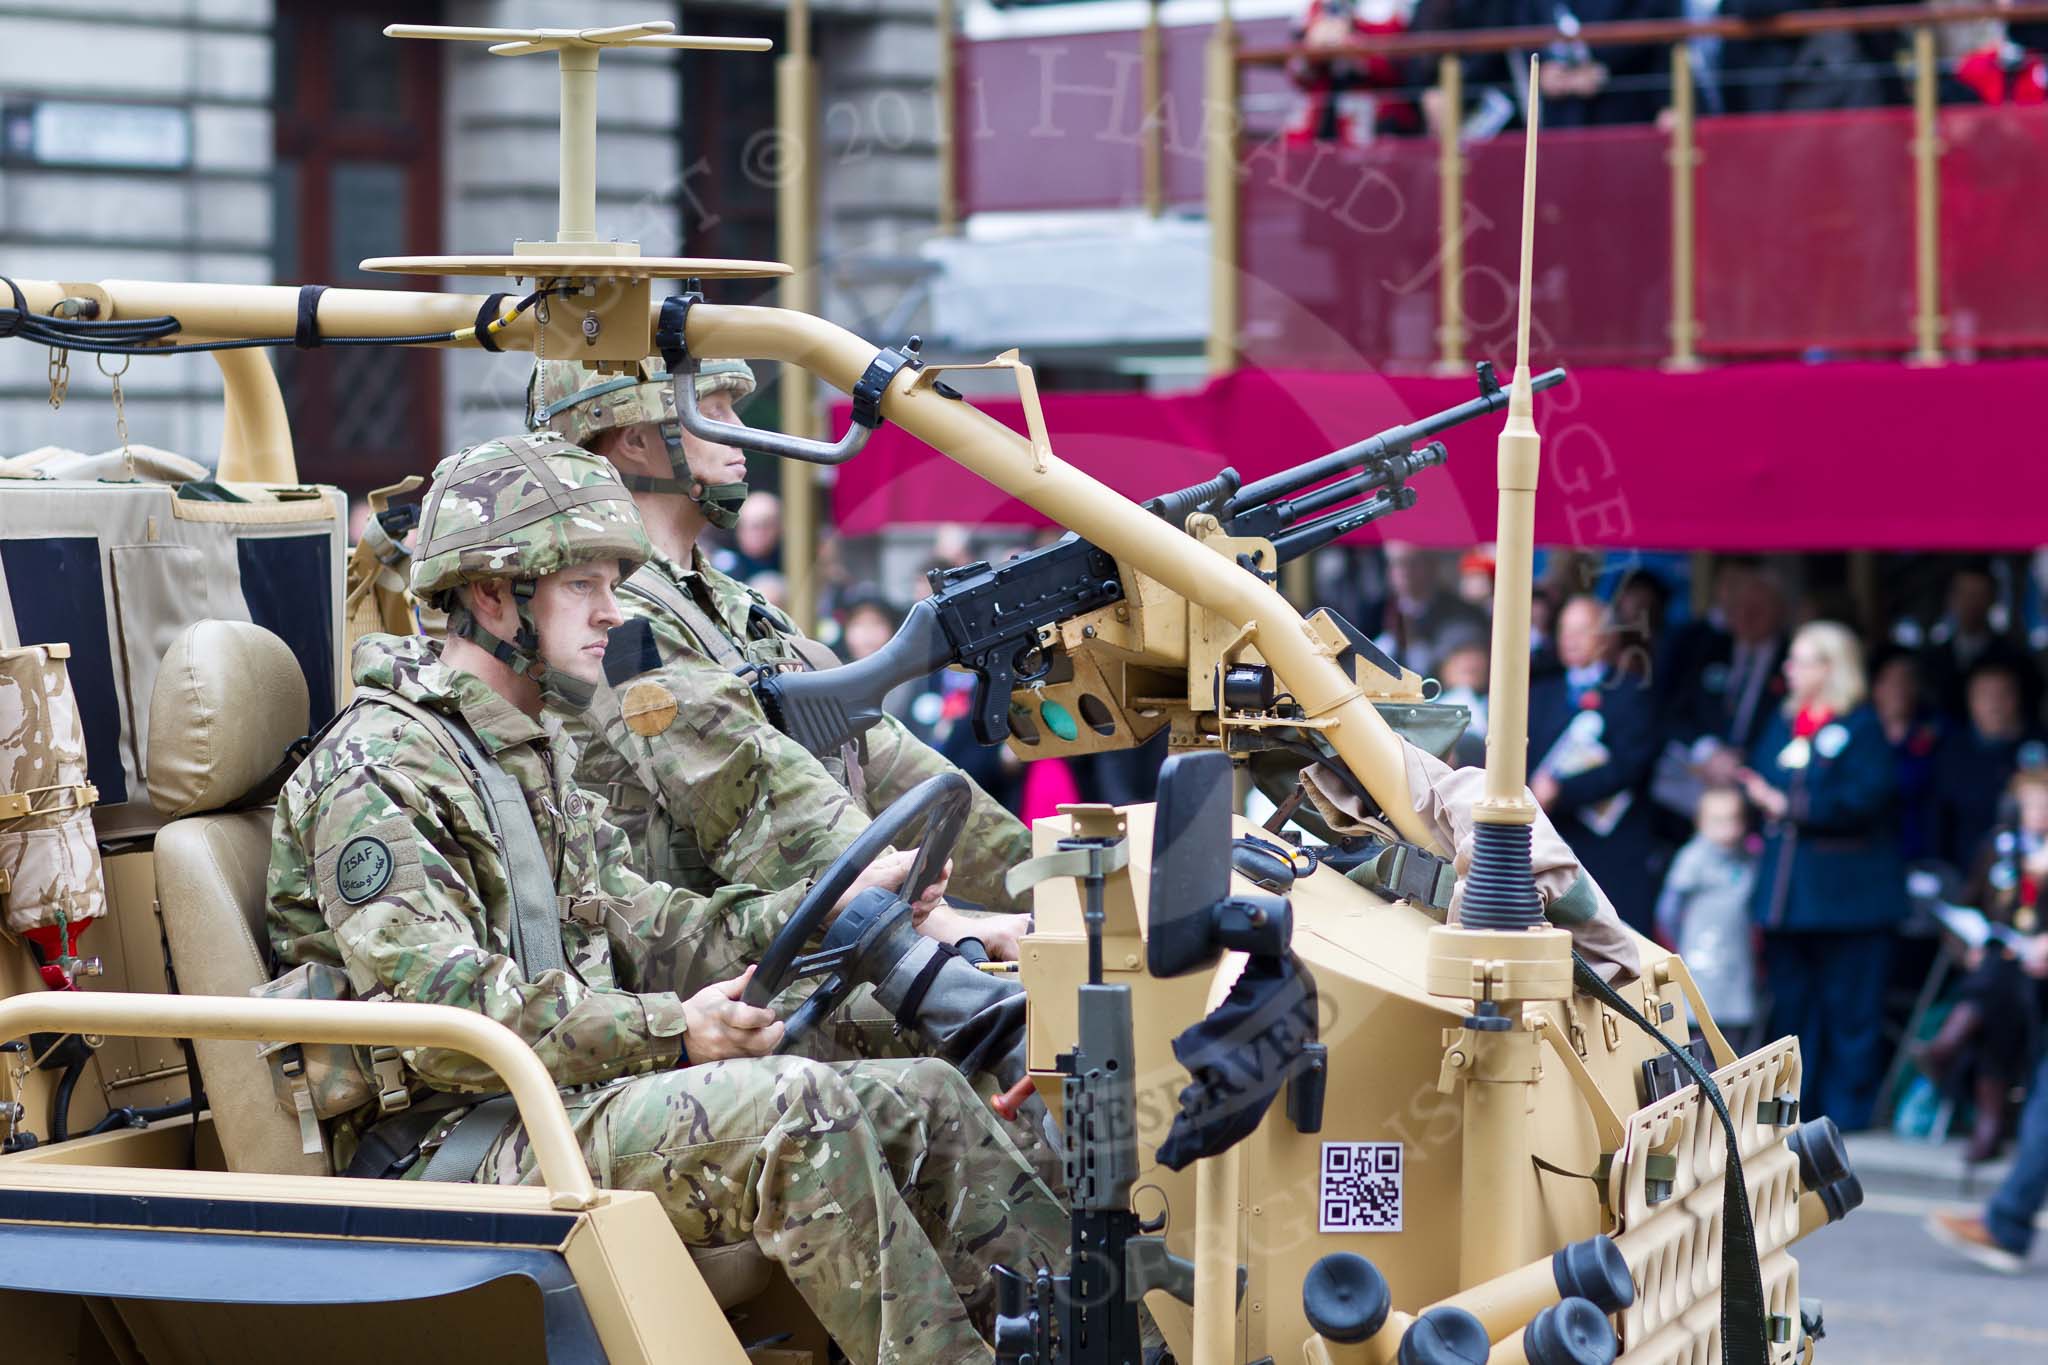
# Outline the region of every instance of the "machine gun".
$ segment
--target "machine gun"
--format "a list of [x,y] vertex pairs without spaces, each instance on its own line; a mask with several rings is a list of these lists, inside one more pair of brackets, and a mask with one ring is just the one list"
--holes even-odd
[[[1126,588],[1114,557],[1070,532],[1055,543],[995,566],[983,561],[929,575],[933,595],[915,606],[888,645],[862,661],[827,671],[757,675],[753,685],[771,722],[815,754],[833,754],[881,719],[883,699],[892,688],[950,664],[976,674],[972,715],[975,738],[985,746],[1010,738],[1010,694],[1047,678],[1051,663],[1041,645],[1042,630],[1125,600]],[[1445,447],[1433,436],[1506,406],[1507,396],[1489,362],[1478,364],[1479,396],[1242,487],[1236,472],[1227,468],[1210,480],[1147,501],[1146,509],[1179,527],[1195,514],[1213,515],[1226,536],[1269,540],[1278,561],[1270,568],[1244,554],[1238,562],[1271,581],[1279,566],[1416,502],[1409,478],[1446,460]],[[1541,391],[1562,382],[1566,372],[1560,367],[1534,378],[1531,387]]]
[[[1416,495],[1405,483],[1419,471],[1445,462],[1445,447],[1430,438],[1468,421],[1505,408],[1508,396],[1489,361],[1476,365],[1480,396],[1408,424],[1400,425],[1240,489],[1230,497],[1219,518],[1230,535],[1270,538],[1282,564],[1385,516],[1413,505]],[[1532,391],[1545,390],[1563,382],[1567,373],[1560,366],[1533,378]],[[1367,499],[1309,521],[1302,520],[1366,493]]]

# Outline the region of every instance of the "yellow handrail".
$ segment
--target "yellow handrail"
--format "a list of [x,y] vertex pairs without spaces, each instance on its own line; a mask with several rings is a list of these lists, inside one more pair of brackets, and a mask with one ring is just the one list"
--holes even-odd
[[[1835,31],[1882,31],[2000,20],[2010,23],[2048,20],[2048,3],[2032,0],[2008,5],[1985,4],[1943,9],[1928,5],[1897,5],[1847,10],[1831,8],[1792,12],[1767,19],[1629,20],[1583,24],[1570,37],[1590,48],[1674,43],[1697,37],[1716,37],[1729,42],[1778,39]],[[1536,26],[1363,35],[1341,47],[1315,49],[1291,45],[1243,51],[1237,60],[1246,66],[1278,66],[1298,56],[1327,60],[1333,56],[1400,55],[1408,56],[1540,50],[1564,37],[1554,26]]]
[[269,1000],[99,992],[38,992],[0,1000],[0,1042],[35,1032],[102,1033],[127,1036],[436,1047],[472,1056],[495,1071],[513,1097],[554,1209],[586,1210],[599,1202],[599,1194],[575,1139],[555,1083],[532,1050],[510,1029],[478,1013],[447,1006],[381,1002]]

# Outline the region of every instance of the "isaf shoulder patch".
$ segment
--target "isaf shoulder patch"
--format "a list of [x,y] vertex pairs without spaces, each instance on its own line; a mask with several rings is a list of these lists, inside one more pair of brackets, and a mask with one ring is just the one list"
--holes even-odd
[[336,883],[343,899],[351,904],[359,904],[382,892],[390,884],[396,863],[388,844],[373,835],[362,835],[350,840],[343,847],[336,864]]
[[620,698],[621,717],[631,733],[649,739],[666,731],[675,721],[678,711],[678,701],[666,686],[650,679],[634,683],[624,691]]
[[315,874],[321,899],[331,907],[358,907],[378,897],[422,889],[426,881],[417,846],[417,833],[408,820],[386,819],[359,831],[319,854],[315,861]]

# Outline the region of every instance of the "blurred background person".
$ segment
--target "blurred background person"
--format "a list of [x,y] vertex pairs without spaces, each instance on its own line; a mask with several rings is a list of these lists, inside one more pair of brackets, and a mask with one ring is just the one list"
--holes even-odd
[[762,572],[780,571],[782,550],[782,507],[779,498],[770,493],[754,492],[743,505],[732,535],[732,543],[714,552],[713,566],[741,581],[750,583]]
[[[861,585],[848,594],[842,603],[839,651],[848,664],[871,657],[890,641],[903,622],[904,611],[873,585]],[[920,723],[918,699],[935,690],[935,674],[901,683],[885,694],[883,709],[905,723],[922,740],[937,747],[930,722],[932,712],[927,706],[925,722]]]
[[1385,547],[1388,592],[1383,628],[1376,642],[1399,663],[1425,676],[1432,676],[1443,653],[1443,640],[1448,636],[1490,630],[1487,614],[1461,598],[1449,580],[1444,555],[1394,541]]
[[1953,572],[1947,587],[1944,615],[1930,628],[1921,659],[1923,675],[1935,705],[1949,718],[1960,720],[1968,713],[1968,680],[1981,665],[2005,665],[2020,683],[2021,702],[2030,715],[2038,703],[2039,689],[2031,658],[2023,644],[1997,625],[1998,592],[1996,580],[1983,565],[1970,565]]
[[1739,776],[1747,796],[1767,821],[1752,905],[1755,919],[1764,929],[1764,971],[1769,993],[1771,1035],[1797,1034],[1804,1058],[1802,1110],[1829,1115],[1847,1132],[1869,1127],[1882,1071],[1884,996],[1895,931],[1908,912],[1903,873],[1894,838],[1897,783],[1889,746],[1867,699],[1859,645],[1852,631],[1836,622],[1815,622],[1799,629],[1783,666],[1787,693]]
[[[1736,113],[1858,108],[1901,102],[1904,94],[1895,63],[1901,40],[1897,30],[1873,30],[1861,32],[1835,32],[1726,43],[1721,47],[1721,90],[1726,109]],[[1793,12],[1858,7],[1883,0],[1755,0],[1721,0],[1721,18],[1768,19]]]
[[1592,50],[1577,38],[1583,24],[1639,20],[1676,20],[1685,17],[1683,0],[1532,0],[1529,9],[1532,22],[1555,24],[1561,36],[1549,46],[1540,74],[1546,124],[1569,127],[1651,122],[1669,99],[1669,47],[1662,44],[1605,45]]
[[1441,686],[1437,701],[1466,706],[1472,719],[1453,753],[1453,766],[1483,766],[1488,719],[1487,693],[1490,682],[1490,643],[1486,636],[1473,632],[1446,637],[1444,657],[1436,674]]
[[[2023,973],[2015,947],[1995,934],[1982,940],[1953,944],[1965,970],[1936,1035],[1911,1047],[1912,1059],[1945,1096],[1974,1115],[1964,1159],[1972,1163],[1992,1160],[2003,1141],[2012,1089],[2026,1078],[2039,1043],[2039,1002],[2037,986]],[[2042,889],[2048,882],[2048,773],[2038,769],[2014,774],[2004,798],[1998,827],[1983,840],[1964,899],[1993,923],[2026,935],[2040,932]]]
[[759,595],[771,605],[778,608],[787,608],[787,584],[782,572],[771,569],[758,572],[747,582]]
[[1776,578],[1754,561],[1727,558],[1715,565],[1709,612],[1669,633],[1653,683],[1666,729],[1665,742],[1650,785],[1658,827],[1668,838],[1690,828],[1700,795],[1707,786],[1737,783],[1739,770],[1785,691],[1786,598]]
[[1745,1053],[1758,1013],[1750,910],[1758,858],[1750,846],[1746,802],[1740,789],[1733,786],[1709,787],[1700,797],[1694,836],[1676,853],[1657,902],[1656,927],[1659,938],[1677,950],[1698,983],[1709,1012],[1739,1053]]
[[1289,143],[1330,142],[1357,147],[1382,134],[1415,134],[1423,130],[1420,110],[1404,91],[1405,63],[1385,54],[1343,55],[1343,48],[1363,37],[1406,32],[1414,0],[1312,0],[1295,30],[1296,41],[1309,51],[1290,59],[1286,71],[1303,98],[1285,132]]
[[2021,680],[2010,662],[1987,657],[1972,671],[1965,685],[1965,720],[1947,729],[1936,747],[1933,762],[1932,791],[1936,854],[1958,870],[1970,868],[1979,847],[1995,825],[1999,803],[2013,773],[2021,767],[2041,767],[2048,755],[2038,731],[2027,725],[2021,706]]
[[1475,607],[1490,618],[1495,588],[1496,562],[1491,547],[1481,547],[1468,551],[1459,558],[1456,591],[1460,599]]
[[1665,622],[1671,595],[1670,589],[1659,576],[1645,569],[1638,568],[1627,571],[1616,588],[1613,599],[1613,616],[1619,637],[1617,661],[1619,667],[1649,683],[1654,694],[1658,690]]
[[1898,847],[1901,860],[1909,863],[1936,856],[1933,802],[1935,758],[1943,727],[1924,700],[1917,657],[1909,651],[1894,649],[1880,654],[1871,669],[1871,702],[1894,759],[1897,782]]
[[1690,745],[1690,760],[1707,783],[1727,783],[1760,736],[1785,693],[1786,596],[1777,579],[1758,563],[1731,560],[1721,567],[1715,579],[1715,610],[1674,635],[1668,654],[1666,712],[1674,737]]
[[1530,790],[1625,920],[1647,934],[1653,927],[1655,893],[1664,862],[1649,819],[1646,785],[1662,740],[1654,700],[1644,681],[1615,668],[1618,639],[1607,606],[1588,594],[1569,598],[1558,614],[1557,647],[1562,670],[1532,682],[1529,697],[1529,753],[1536,758]]
[[[1428,132],[1437,137],[1446,118],[1456,119],[1463,140],[1483,140],[1509,128],[1523,125],[1527,101],[1527,54],[1519,52],[1470,53],[1459,58],[1464,108],[1446,109],[1436,79],[1435,58],[1423,58],[1410,68],[1410,80],[1425,87],[1421,101]],[[1515,27],[1528,24],[1527,0],[1418,0],[1410,21],[1411,32],[1442,32]]]
[[[2021,1272],[2036,1235],[2036,1221],[2048,1197],[2048,1058],[2037,1068],[2020,1122],[2010,1171],[1981,1213],[1962,1210],[1933,1212],[1925,1226],[1934,1239],[1980,1264],[2009,1275]],[[2048,935],[2036,935],[2025,939],[2014,954],[2021,970],[2036,981],[2048,977]]]

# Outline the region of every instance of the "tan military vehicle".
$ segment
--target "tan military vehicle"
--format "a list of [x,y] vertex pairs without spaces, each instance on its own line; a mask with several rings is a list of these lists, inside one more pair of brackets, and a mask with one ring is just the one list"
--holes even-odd
[[[693,357],[749,357],[798,366],[855,397],[858,422],[835,444],[717,428],[678,385],[685,421],[791,459],[844,460],[878,421],[893,421],[1074,532],[1044,558],[946,581],[923,642],[986,680],[985,729],[1028,755],[1128,746],[1170,726],[1174,751],[1156,806],[1074,807],[1035,829],[1035,931],[1022,946],[1031,1082],[1065,1124],[1077,1254],[1071,1265],[1004,1269],[998,1358],[1037,1364],[1138,1359],[1133,1300],[1142,1296],[1175,1358],[1186,1362],[1795,1361],[1812,1355],[1817,1315],[1802,1305],[1791,1245],[1861,1199],[1829,1124],[1797,1113],[1801,1058],[1793,1038],[1735,1055],[1679,959],[1619,927],[1524,789],[1531,514],[1539,465],[1527,363],[1468,414],[1504,408],[1492,724],[1484,776],[1438,762],[1460,720],[1331,612],[1297,613],[1270,582],[1289,545],[1282,496],[1322,509],[1391,491],[1433,453],[1420,426],[1245,489],[1232,476],[1138,507],[1059,459],[1019,365],[1031,432],[1016,435],[960,399],[912,346],[880,348],[812,315],[655,295],[652,281],[777,276],[775,263],[648,258],[595,236],[592,170],[596,61],[605,48],[694,43],[655,23],[599,32],[395,30],[559,57],[563,96],[562,231],[503,256],[366,261],[366,269],[523,279],[531,292],[490,316],[472,294],[16,280],[0,285],[0,331],[63,349],[124,354],[318,333],[330,344],[492,345],[630,366],[659,349],[686,375]],[[18,1360],[94,1362],[452,1360],[825,1361],[829,1343],[752,1245],[686,1250],[651,1195],[595,1189],[546,1071],[512,1032],[476,1014],[434,1006],[261,998],[268,799],[302,735],[344,701],[348,631],[411,625],[386,563],[404,551],[374,530],[345,598],[345,508],[338,492],[296,482],[290,430],[264,349],[218,349],[228,419],[215,475],[137,446],[99,463],[43,451],[0,468],[0,1047],[0,1338]],[[465,1050],[503,1079],[539,1152],[539,1185],[491,1187],[335,1178],[286,1077],[320,1044],[351,1044],[372,1088],[415,1046]],[[823,726],[857,722],[860,676],[817,673],[776,703]],[[1233,768],[1276,796],[1264,827],[1233,813]],[[286,647],[257,649],[206,620],[254,620]]]

